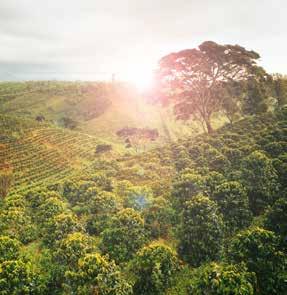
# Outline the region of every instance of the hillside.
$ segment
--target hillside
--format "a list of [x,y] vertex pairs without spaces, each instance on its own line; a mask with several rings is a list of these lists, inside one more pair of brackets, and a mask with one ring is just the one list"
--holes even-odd
[[287,36],[287,1],[215,1],[142,1],[138,0],[108,1],[34,1],[1,0],[0,5],[1,22],[0,91],[0,295],[287,295],[287,76],[285,60],[287,45],[283,38]]
[[[75,289],[79,293],[94,285],[94,281],[105,275],[104,290],[112,289],[112,294],[144,294],[137,288],[148,283],[148,292],[163,277],[171,279],[161,294],[191,294],[191,290],[209,290],[211,274],[218,273],[220,295],[226,284],[231,284],[236,288],[246,288],[251,295],[256,288],[258,295],[284,294],[286,283],[286,246],[284,242],[286,231],[286,193],[287,113],[285,108],[279,111],[244,118],[233,125],[226,125],[210,135],[204,134],[169,143],[138,154],[111,152],[95,156],[95,146],[100,142],[97,137],[66,129],[44,122],[10,116],[1,115],[1,161],[12,165],[15,181],[8,195],[0,204],[0,228],[2,232],[0,243],[5,250],[6,263],[18,263],[26,277],[33,294],[71,294]],[[8,249],[14,249],[15,254],[11,254]]]
[[42,184],[47,184],[53,180],[58,180],[63,178],[85,168],[94,157],[97,144],[102,143],[96,138],[89,135],[57,127],[50,124],[36,122],[35,120],[20,118],[13,116],[6,116],[2,115],[0,118],[0,163],[8,165],[13,169],[13,184],[12,191],[20,191],[27,188],[37,187]]
[[[45,99],[39,99],[39,93],[27,96],[27,108],[21,95],[2,98],[0,121],[0,237],[0,276],[4,277],[5,289],[11,290],[5,271],[11,275],[11,266],[21,270],[20,291],[23,283],[31,294],[94,294],[94,286],[100,286],[105,294],[141,295],[152,294],[173,295],[208,294],[212,285],[220,295],[232,286],[228,295],[233,295],[233,290],[247,290],[237,295],[285,295],[287,258],[286,254],[287,132],[287,110],[284,106],[254,115],[243,114],[236,122],[219,127],[226,120],[218,114],[219,120],[213,120],[217,128],[211,134],[201,133],[196,124],[186,125],[174,121],[169,109],[165,110],[147,103],[139,96],[122,88],[116,88],[109,98],[109,102],[104,109],[87,112],[96,100],[84,93],[74,106],[66,102],[71,100],[70,94],[56,96],[43,92]],[[160,139],[137,151],[126,146],[124,140],[117,137],[115,132],[127,126],[156,128],[160,134]],[[77,125],[63,126],[60,120],[65,116]],[[20,91],[25,83],[12,85]],[[215,272],[219,283],[214,284],[213,277]],[[106,97],[97,95],[97,99],[105,101]]]
[[12,82],[0,83],[0,102],[1,106],[0,113],[7,114],[11,114],[32,119],[34,120],[37,116],[43,116],[47,122],[58,126],[62,126],[62,118],[69,118],[77,122],[77,131],[97,136],[99,138],[117,145],[122,144],[122,141],[116,136],[116,132],[120,129],[126,127],[149,128],[158,129],[160,135],[159,142],[164,142],[171,137],[174,140],[182,136],[200,132],[201,128],[193,123],[191,128],[180,122],[175,121],[173,116],[171,110],[161,108],[157,105],[149,103],[144,96],[131,86],[122,84],[99,82],[66,82],[45,81],[41,82],[30,82],[20,83]]
[[[18,192],[49,183],[56,179],[60,180],[79,172],[91,165],[91,161],[98,157],[95,153],[98,144],[111,144],[112,150],[108,157],[114,157],[119,154],[134,154],[134,150],[124,148],[124,141],[115,134],[118,130],[125,127],[154,128],[158,130],[160,135],[156,142],[150,143],[148,149],[182,136],[190,132],[188,127],[175,121],[169,110],[163,110],[158,106],[150,104],[133,89],[129,86],[98,82],[94,83],[76,82],[44,82],[5,82],[0,83],[0,163],[10,166],[13,170],[13,186],[10,191]],[[62,118],[68,118],[77,123],[75,129],[64,128]]]

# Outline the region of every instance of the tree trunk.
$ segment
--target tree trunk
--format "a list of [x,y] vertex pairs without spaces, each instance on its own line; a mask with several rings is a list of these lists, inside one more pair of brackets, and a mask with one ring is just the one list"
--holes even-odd
[[207,128],[208,134],[211,134],[213,131],[213,129],[210,122],[210,119],[206,119],[205,122]]

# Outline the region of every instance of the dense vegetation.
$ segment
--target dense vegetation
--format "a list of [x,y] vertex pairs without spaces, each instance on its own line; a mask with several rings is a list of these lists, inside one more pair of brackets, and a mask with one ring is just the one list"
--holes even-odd
[[[268,108],[261,108],[263,91],[258,84],[247,83],[240,101],[237,120],[209,133],[172,140],[166,140],[165,144],[153,145],[144,152],[125,149],[126,142],[119,148],[94,136],[63,126],[42,117],[15,116],[14,109],[9,113],[5,102],[5,113],[0,114],[0,281],[0,294],[156,294],[219,294],[234,295],[261,294],[265,295],[286,294],[287,286],[287,134],[286,81],[282,76],[275,76],[265,85],[267,93],[273,93],[273,99],[265,100]],[[123,124],[118,130],[125,135],[135,131],[157,137],[159,133],[152,129],[132,129]],[[25,92],[30,84],[14,84],[13,89]],[[254,99],[246,112],[245,107],[250,97]],[[67,88],[73,93],[77,90],[68,83]],[[9,82],[1,91],[11,89]],[[218,110],[219,116],[224,116],[222,110]]]

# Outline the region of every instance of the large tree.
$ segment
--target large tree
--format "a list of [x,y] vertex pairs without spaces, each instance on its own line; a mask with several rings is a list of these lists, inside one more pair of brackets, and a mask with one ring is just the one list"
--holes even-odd
[[175,114],[178,119],[188,119],[193,116],[204,124],[208,132],[212,132],[211,117],[213,113],[223,109],[223,103],[226,103],[226,92],[230,90],[230,85],[246,81],[251,78],[255,79],[259,76],[265,78],[266,72],[255,63],[261,57],[256,52],[247,50],[239,45],[221,45],[211,41],[205,41],[198,48],[183,50],[179,52],[170,54],[162,58],[159,63],[159,68],[157,72],[158,92],[158,96],[165,103],[171,102],[173,106]]

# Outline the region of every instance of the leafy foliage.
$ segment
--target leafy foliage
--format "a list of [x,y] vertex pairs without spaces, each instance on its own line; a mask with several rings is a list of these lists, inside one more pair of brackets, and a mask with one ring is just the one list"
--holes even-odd
[[283,294],[286,290],[286,256],[279,249],[279,239],[273,232],[259,228],[253,228],[237,234],[231,242],[228,252],[229,260],[233,263],[238,263],[245,262],[247,266],[248,271],[255,273],[257,278],[257,288],[259,294]]
[[178,209],[183,207],[185,202],[189,200],[194,196],[199,193],[202,192],[203,186],[203,178],[201,175],[197,174],[194,171],[184,170],[177,176],[173,184],[173,189],[172,191],[173,201]]
[[234,265],[224,265],[212,263],[198,269],[191,280],[191,285],[188,294],[201,295],[207,294],[214,295],[218,295],[222,294],[229,295],[250,295],[255,294],[255,285],[256,279],[254,274],[247,271],[247,269],[244,264]]
[[165,239],[168,235],[175,218],[175,212],[171,205],[169,201],[162,197],[158,197],[153,200],[150,206],[143,211],[143,216],[145,220],[145,226],[150,233],[152,238],[156,239],[161,237]]
[[225,99],[225,93],[230,90],[230,82],[238,82],[245,81],[253,77],[264,76],[265,72],[255,64],[260,55],[253,51],[249,51],[238,45],[220,45],[211,41],[205,41],[198,48],[183,50],[179,52],[170,54],[164,57],[160,61],[158,74],[160,86],[161,99],[165,101],[172,101],[177,118],[184,119],[188,119],[192,116],[204,123],[209,133],[212,133],[211,116],[217,111],[222,110],[222,106]]
[[76,290],[77,294],[85,294],[116,295],[125,295],[132,294],[132,290],[130,285],[123,279],[120,273],[118,268],[113,261],[109,261],[104,257],[97,253],[92,253],[84,256],[78,263],[78,272],[70,271],[66,273],[66,289],[72,292]]
[[6,236],[0,236],[0,263],[1,263],[7,260],[14,260],[18,258],[19,257],[20,249],[20,245],[19,241],[10,238]]
[[213,199],[218,203],[219,209],[223,216],[223,219],[226,225],[229,232],[233,232],[239,229],[241,229],[250,225],[252,217],[249,207],[247,194],[243,186],[239,182],[233,181],[229,181],[231,182],[226,182],[216,187],[216,189],[213,195]]
[[140,215],[134,210],[129,208],[130,209],[124,209],[117,214],[111,221],[108,228],[104,230],[102,234],[102,238],[101,247],[103,253],[108,253],[112,259],[113,259],[117,262],[121,262],[126,261],[132,258],[135,253],[141,248],[146,241],[147,236],[146,231],[144,227],[144,221]]
[[[102,95],[109,100],[109,89],[101,91],[88,83],[59,83],[1,83],[0,92],[15,87],[15,96],[0,101],[7,114],[0,114],[0,166],[13,169],[13,182],[9,183],[0,201],[0,294],[165,294],[169,295],[188,294],[286,294],[286,248],[287,136],[286,129],[287,109],[282,105],[284,98],[275,79],[271,81],[255,63],[256,57],[252,62],[250,75],[239,81],[223,83],[214,95],[218,95],[210,123],[220,126],[225,122],[224,115],[229,117],[230,123],[209,134],[196,135],[199,130],[193,121],[185,128],[194,133],[192,137],[184,137],[184,130],[176,130],[161,120],[159,131],[164,145],[141,153],[126,150],[116,138],[108,138],[102,142],[98,138],[113,130],[112,135],[128,123],[119,126],[117,121],[110,131],[104,129],[100,118],[92,123],[98,130],[97,136],[91,135],[89,120],[93,119],[102,111],[95,96]],[[55,110],[43,111],[50,103],[49,95],[41,87],[57,84],[57,89],[50,89],[65,111],[59,113]],[[79,121],[78,131],[54,126],[64,116]],[[30,100],[17,96],[18,92],[33,90],[38,85],[41,96]],[[208,42],[205,49],[216,58],[218,46]],[[110,144],[114,147],[111,152],[95,153],[97,147],[105,150]],[[252,116],[244,117],[246,103]],[[25,100],[30,103],[30,108],[18,105]],[[62,97],[60,91],[63,86],[69,94]],[[133,126],[138,129],[151,131],[151,127]],[[45,120],[35,121],[37,115],[43,115]],[[184,109],[193,117],[195,110]],[[81,108],[81,102],[92,108]],[[267,103],[268,113],[262,106]],[[127,95],[127,91],[116,95]],[[121,107],[121,97],[117,103]],[[214,46],[215,53],[209,50]]]
[[55,246],[55,243],[60,240],[64,238],[69,234],[75,232],[81,231],[82,230],[82,226],[81,225],[77,220],[71,213],[65,213],[67,212],[56,215],[48,221],[44,229],[43,230],[43,242],[49,246]]
[[185,207],[183,211],[182,220],[180,227],[178,252],[182,258],[193,266],[198,266],[204,263],[218,259],[219,259],[222,246],[223,230],[223,225],[222,218],[218,211],[219,211],[215,202],[206,197],[201,195],[197,195],[192,200],[185,203]]
[[254,213],[257,214],[261,212],[266,206],[271,204],[274,199],[274,195],[278,189],[277,181],[278,177],[276,171],[273,166],[272,162],[266,155],[259,151],[255,151],[243,159],[241,168],[242,170],[242,175],[241,175],[243,184],[245,185],[248,191],[250,203],[250,206]]
[[287,200],[284,198],[279,198],[274,204],[267,212],[265,216],[264,225],[265,228],[274,232],[280,236],[282,240],[283,243],[286,244],[287,230]]
[[135,259],[134,264],[133,270],[136,276],[136,280],[134,286],[134,294],[164,294],[166,289],[171,285],[172,279],[175,274],[179,269],[179,262],[176,253],[172,251],[169,247],[161,244],[152,244],[145,247],[138,252]]
[[0,290],[3,295],[18,294],[41,294],[40,290],[40,283],[39,279],[32,269],[31,264],[23,262],[22,260],[8,260],[0,264]]

